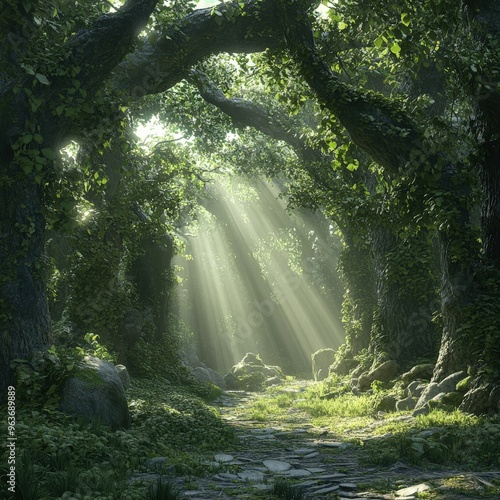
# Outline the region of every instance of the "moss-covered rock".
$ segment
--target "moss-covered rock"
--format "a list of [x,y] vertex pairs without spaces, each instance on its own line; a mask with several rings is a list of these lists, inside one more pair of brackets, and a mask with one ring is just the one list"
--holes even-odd
[[110,363],[95,357],[86,356],[82,362],[76,366],[74,376],[68,380],[64,386],[60,406],[61,411],[81,417],[90,421],[97,422],[108,425],[112,428],[128,428],[130,424],[130,419],[125,392],[117,369]]
[[284,379],[284,375],[280,367],[274,366],[269,366],[264,363],[258,354],[248,353],[238,364],[234,365],[228,374],[224,377],[228,388],[243,390],[256,391],[263,389],[265,382],[269,379],[276,380],[276,378],[280,380]]

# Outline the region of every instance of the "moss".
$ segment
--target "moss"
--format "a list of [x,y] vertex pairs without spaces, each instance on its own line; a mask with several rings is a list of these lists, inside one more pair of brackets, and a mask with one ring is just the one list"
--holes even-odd
[[468,376],[457,383],[456,387],[456,391],[462,393],[466,393],[470,388],[472,380],[472,376]]

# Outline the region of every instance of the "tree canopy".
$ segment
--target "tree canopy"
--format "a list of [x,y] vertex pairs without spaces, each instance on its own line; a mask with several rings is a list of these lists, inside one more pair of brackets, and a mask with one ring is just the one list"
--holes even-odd
[[[192,1],[52,2],[7,0],[1,4],[0,87],[0,198],[1,202],[0,281],[0,372],[2,392],[12,379],[11,362],[51,346],[51,319],[64,313],[83,330],[101,329],[124,355],[136,344],[133,329],[126,335],[117,332],[140,309],[143,343],[168,332],[169,293],[151,294],[159,286],[155,277],[172,280],[171,259],[177,245],[171,236],[191,218],[209,178],[225,164],[242,173],[279,179],[291,206],[318,209],[338,229],[343,245],[340,267],[346,291],[343,308],[346,342],[337,359],[349,359],[366,349],[377,359],[396,359],[403,368],[423,357],[435,360],[434,381],[460,370],[469,371],[475,381],[461,406],[479,413],[493,409],[499,382],[500,150],[500,5],[488,1],[379,2],[284,0],[229,1],[203,8]],[[153,117],[166,127],[165,137],[146,150],[134,131]]]

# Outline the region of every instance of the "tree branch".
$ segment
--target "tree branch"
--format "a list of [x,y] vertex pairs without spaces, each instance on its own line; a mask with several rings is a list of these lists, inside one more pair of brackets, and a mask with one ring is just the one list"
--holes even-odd
[[275,8],[275,18],[279,19],[288,47],[300,69],[304,78],[317,96],[321,104],[337,117],[349,133],[353,141],[381,165],[393,172],[405,167],[415,151],[422,151],[423,137],[411,119],[383,97],[376,94],[363,93],[341,82],[339,76],[333,73],[320,55],[315,43],[310,22],[306,13],[294,2],[286,2],[282,0],[270,0]]
[[136,99],[144,95],[163,92],[185,78],[189,69],[206,57],[224,52],[233,53],[250,53],[262,51],[269,47],[279,46],[282,42],[281,37],[276,37],[275,22],[269,3],[256,0],[248,0],[244,3],[236,1],[220,4],[216,8],[222,15],[214,15],[212,8],[197,10],[187,16],[181,23],[174,27],[166,27],[164,32],[158,33],[156,41],[147,41],[133,53],[118,67],[113,80],[113,85],[131,99]]

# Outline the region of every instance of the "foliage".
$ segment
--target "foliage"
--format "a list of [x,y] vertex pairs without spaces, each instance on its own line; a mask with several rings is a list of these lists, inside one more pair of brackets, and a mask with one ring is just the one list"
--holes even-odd
[[[199,455],[205,451],[216,450],[230,446],[234,439],[233,430],[220,420],[215,411],[185,389],[177,387],[158,377],[154,382],[133,380],[129,393],[132,424],[131,430],[114,432],[105,426],[75,421],[73,417],[45,408],[36,409],[24,403],[18,405],[16,417],[16,433],[19,442],[30,442],[30,452],[19,455],[16,469],[18,482],[24,498],[36,499],[71,498],[114,500],[118,498],[137,500],[145,498],[148,494],[148,485],[128,480],[131,471],[144,472],[147,459],[159,456],[167,457],[167,468],[176,464],[172,457],[177,457],[177,464],[194,462],[194,458],[188,458],[187,452]],[[164,476],[159,492],[165,496],[170,489],[168,478]],[[5,448],[0,455],[0,463],[7,463],[7,452]],[[7,435],[6,419],[2,419],[0,431]],[[3,476],[1,488],[6,488],[7,482]]]
[[284,500],[301,500],[305,497],[301,489],[290,481],[282,478],[278,478],[274,483],[270,492],[278,498]]

